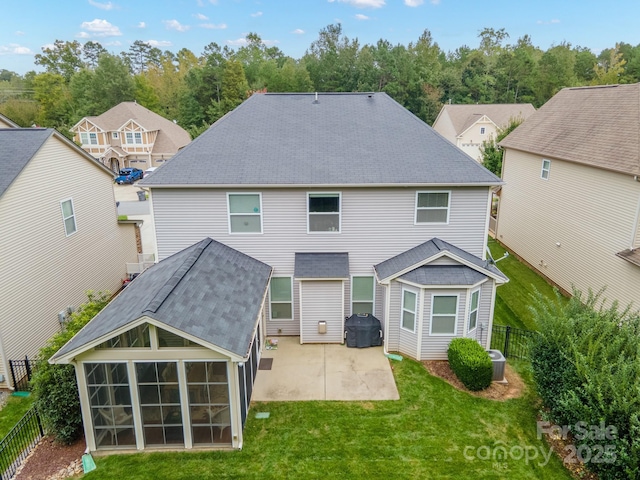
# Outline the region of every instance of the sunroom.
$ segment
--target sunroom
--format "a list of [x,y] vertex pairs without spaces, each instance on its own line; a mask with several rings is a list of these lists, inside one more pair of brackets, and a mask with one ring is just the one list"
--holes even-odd
[[242,448],[242,428],[246,419],[263,342],[263,310],[272,267],[210,239],[205,239],[146,270],[133,281],[51,359],[52,363],[67,363],[75,365],[87,445],[91,451],[97,450],[179,448]]

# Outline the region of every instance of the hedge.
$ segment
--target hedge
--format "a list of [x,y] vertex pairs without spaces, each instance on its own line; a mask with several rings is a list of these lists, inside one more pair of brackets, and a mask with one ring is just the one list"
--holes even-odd
[[490,356],[476,340],[469,338],[456,338],[451,341],[447,352],[450,366],[453,371],[463,384],[471,391],[476,391],[485,389],[491,384],[493,373],[493,365]]

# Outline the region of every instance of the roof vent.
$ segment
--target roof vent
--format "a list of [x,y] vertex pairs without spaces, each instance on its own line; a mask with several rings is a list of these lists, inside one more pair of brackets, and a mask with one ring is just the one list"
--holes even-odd
[[319,93],[315,92],[315,100],[314,98],[313,104],[317,104],[319,103],[318,98],[318,94]]

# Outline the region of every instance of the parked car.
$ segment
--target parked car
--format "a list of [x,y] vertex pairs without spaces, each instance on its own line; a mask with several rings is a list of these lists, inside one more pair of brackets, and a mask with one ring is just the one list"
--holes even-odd
[[120,170],[119,175],[115,180],[116,183],[121,184],[129,183],[131,184],[135,181],[143,178],[144,174],[142,170],[135,168],[124,168]]

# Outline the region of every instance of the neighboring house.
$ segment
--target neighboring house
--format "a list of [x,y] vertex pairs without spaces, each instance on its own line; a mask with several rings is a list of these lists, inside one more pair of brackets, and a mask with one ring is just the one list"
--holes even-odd
[[177,152],[191,141],[189,133],[173,122],[134,102],[122,102],[99,116],[85,117],[70,129],[74,136],[74,141],[81,144],[82,148],[109,168],[116,172],[125,167],[133,167],[145,170],[150,167],[157,167],[173,157]]
[[17,128],[20,126],[14,122],[7,117],[1,114],[0,115],[0,128]]
[[503,172],[504,182],[498,216],[497,239],[562,289],[571,293],[573,285],[586,294],[589,288],[596,292],[606,286],[605,296],[609,303],[617,299],[623,307],[633,301],[636,310],[640,305],[640,84],[563,89],[500,143],[504,149]]
[[0,128],[0,264],[0,289],[2,300],[0,321],[0,388],[13,388],[8,360],[24,360],[25,354],[33,359],[48,338],[60,329],[69,307],[74,308],[87,301],[86,290],[117,292],[126,274],[126,262],[135,262],[137,257],[135,225],[118,225],[113,189],[113,176],[111,172],[55,130],[36,128]]
[[[256,94],[220,120],[140,185],[150,189],[160,262],[144,272],[53,359],[57,362],[77,365],[88,448],[119,448],[119,428],[126,429],[126,445],[140,449],[164,445],[191,447],[199,445],[242,447],[242,432],[258,363],[267,336],[299,336],[301,343],[343,343],[345,315],[373,313],[383,323],[385,351],[400,352],[416,359],[446,359],[447,346],[454,337],[469,336],[489,348],[496,287],[508,279],[485,258],[491,190],[502,181],[449,143],[384,93],[370,94]],[[113,405],[96,393],[99,386],[128,391]],[[160,407],[177,412],[174,416],[158,416]]]
[[482,162],[480,149],[482,142],[497,138],[499,129],[507,127],[511,120],[524,120],[536,111],[532,104],[466,104],[462,105],[446,104],[441,109],[433,125],[433,129],[477,161]]

